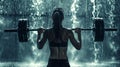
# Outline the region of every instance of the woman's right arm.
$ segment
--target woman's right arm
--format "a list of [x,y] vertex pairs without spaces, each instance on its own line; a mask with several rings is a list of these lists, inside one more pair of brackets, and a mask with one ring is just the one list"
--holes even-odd
[[75,48],[79,50],[81,49],[81,42],[82,44],[81,37],[81,30],[77,28],[75,31],[78,35],[78,41],[76,40],[72,31],[73,30],[69,30],[69,34],[68,32],[69,36],[70,41]]

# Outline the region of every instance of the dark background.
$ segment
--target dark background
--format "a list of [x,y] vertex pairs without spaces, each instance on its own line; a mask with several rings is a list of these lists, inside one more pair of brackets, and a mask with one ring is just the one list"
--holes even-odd
[[[15,66],[17,64],[13,62],[28,63],[34,63],[32,64],[38,63],[41,65],[46,65],[49,57],[50,51],[49,53],[48,43],[46,43],[46,44],[42,50],[38,50],[36,46],[37,32],[30,32],[30,34],[29,41],[25,43],[20,43],[18,40],[18,38],[17,33],[4,33],[3,30],[6,29],[17,28],[19,18],[27,18],[29,21],[29,28],[37,28],[41,27],[48,28],[52,27],[52,24],[51,15],[53,11],[56,7],[62,7],[64,11],[65,17],[64,21],[63,22],[63,26],[66,28],[74,28],[78,27],[83,28],[93,28],[93,19],[96,18],[103,18],[105,24],[105,28],[116,28],[119,30],[115,32],[105,32],[105,37],[103,42],[94,42],[94,36],[92,31],[83,31],[82,34],[82,49],[78,51],[72,46],[70,42],[69,43],[68,52],[68,56],[70,64],[73,66],[77,64],[78,65],[88,65],[84,63],[90,63],[90,65],[92,65],[91,63],[93,63],[99,66],[103,64],[103,65],[107,65],[110,67],[119,67],[120,55],[120,7],[120,1],[118,0],[0,0],[0,61],[1,63],[5,63],[3,66],[10,62]],[[40,16],[44,14],[45,16]],[[76,38],[76,33],[75,36]]]

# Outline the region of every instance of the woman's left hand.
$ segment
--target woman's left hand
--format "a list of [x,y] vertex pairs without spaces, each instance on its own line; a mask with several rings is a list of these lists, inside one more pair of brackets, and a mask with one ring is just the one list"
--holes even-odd
[[76,28],[75,31],[75,33],[81,33],[81,29],[80,28]]

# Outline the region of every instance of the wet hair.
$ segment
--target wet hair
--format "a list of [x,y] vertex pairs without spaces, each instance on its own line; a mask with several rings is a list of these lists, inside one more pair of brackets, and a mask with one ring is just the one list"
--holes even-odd
[[63,9],[61,8],[56,8],[53,12],[52,17],[53,21],[58,21],[58,18],[60,22],[61,21],[64,19]]

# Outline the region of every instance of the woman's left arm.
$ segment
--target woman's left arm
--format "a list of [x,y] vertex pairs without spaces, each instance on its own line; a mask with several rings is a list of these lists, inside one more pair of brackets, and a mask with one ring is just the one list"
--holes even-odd
[[43,34],[43,36],[41,40],[41,35],[43,31],[44,30],[39,30],[38,33],[37,41],[37,45],[38,49],[42,49],[47,40],[47,29]]

